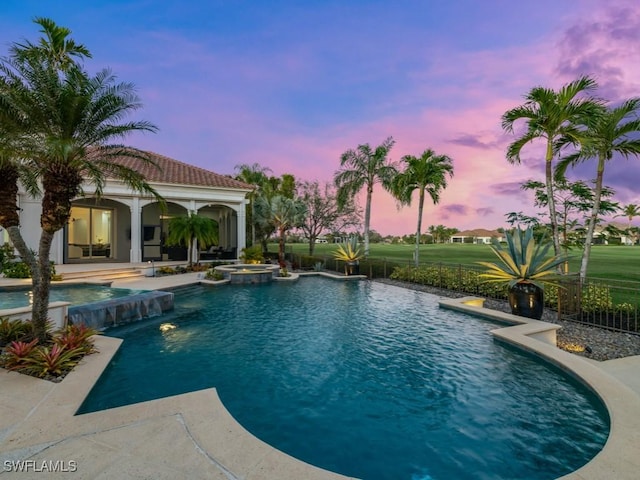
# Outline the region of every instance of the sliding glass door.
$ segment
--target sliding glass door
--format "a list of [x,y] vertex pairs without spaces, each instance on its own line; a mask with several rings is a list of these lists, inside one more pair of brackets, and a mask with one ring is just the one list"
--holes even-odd
[[113,257],[113,210],[95,207],[74,206],[71,210],[71,216],[68,226],[67,259],[71,260],[88,259],[107,259]]

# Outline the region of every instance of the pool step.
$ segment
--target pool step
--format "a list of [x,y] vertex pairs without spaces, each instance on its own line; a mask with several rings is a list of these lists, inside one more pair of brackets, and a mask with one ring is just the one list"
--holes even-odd
[[105,269],[88,271],[68,272],[62,273],[63,280],[81,280],[85,279],[96,280],[115,280],[117,279],[143,277],[143,272],[139,269],[131,267],[129,268]]

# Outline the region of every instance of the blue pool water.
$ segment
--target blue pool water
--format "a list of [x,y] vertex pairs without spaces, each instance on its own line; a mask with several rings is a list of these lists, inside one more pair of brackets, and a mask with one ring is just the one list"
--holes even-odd
[[[83,413],[215,386],[225,406],[246,429],[275,447],[309,463],[347,475],[368,479],[552,479],[581,467],[601,449],[608,435],[608,416],[598,400],[581,385],[553,367],[493,339],[489,332],[497,325],[485,320],[438,308],[436,296],[370,282],[333,282],[318,278],[305,278],[294,284],[268,284],[256,286],[196,287],[176,292],[175,311],[158,319],[107,331],[114,336],[124,338],[123,345],[81,409]],[[161,333],[160,323],[172,323],[176,328]]]
[[[59,301],[67,301],[74,305],[78,305],[127,296],[137,293],[141,293],[143,291],[117,288],[111,288],[104,286],[83,284],[79,285],[52,286],[50,290],[50,302]],[[28,289],[17,289],[12,288],[0,290],[0,309],[9,309],[31,305],[32,290]]]

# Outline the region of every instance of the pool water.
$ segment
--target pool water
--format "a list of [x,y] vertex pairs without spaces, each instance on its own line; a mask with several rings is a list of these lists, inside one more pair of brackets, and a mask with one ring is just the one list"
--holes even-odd
[[[58,286],[52,285],[50,292],[50,302],[59,301],[67,301],[74,305],[79,305],[128,296],[134,294],[143,292],[140,290],[133,290],[118,288],[114,288],[98,285],[91,285],[83,284],[81,285],[70,285]],[[29,306],[32,302],[32,290],[23,288],[17,289],[12,288],[0,290],[0,309],[8,309]]]
[[[109,335],[124,338],[123,345],[83,405],[80,414],[214,386],[229,412],[250,432],[280,450],[322,468],[365,479],[552,479],[570,472],[588,462],[604,445],[609,429],[607,413],[593,394],[556,368],[493,339],[490,332],[497,324],[463,314],[438,308],[436,296],[371,282],[335,282],[318,278],[305,278],[294,284],[273,283],[253,286],[193,287],[176,293],[175,311],[158,319],[108,331]],[[170,323],[177,328],[160,332],[160,323]]]

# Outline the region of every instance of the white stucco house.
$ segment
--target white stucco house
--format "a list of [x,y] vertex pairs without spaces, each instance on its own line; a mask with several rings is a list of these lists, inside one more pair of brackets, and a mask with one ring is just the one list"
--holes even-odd
[[[491,244],[491,239],[495,237],[498,241],[502,241],[505,239],[503,234],[495,230],[479,229],[472,230],[468,230],[454,234],[450,238],[450,243],[462,243],[485,244]],[[466,239],[471,239],[465,241]]]
[[[167,210],[162,212],[156,200],[133,191],[116,179],[108,179],[99,202],[92,194],[94,188],[90,185],[84,186],[85,196],[76,199],[73,203],[70,220],[65,228],[55,234],[50,257],[56,264],[73,263],[135,263],[153,260],[186,260],[186,248],[165,245],[169,217],[185,215],[190,211],[217,221],[219,226],[219,247],[226,253],[225,257],[235,259],[246,244],[245,219],[246,194],[252,190],[251,186],[237,180],[154,153],[146,152],[159,168],[132,158],[120,158],[116,161],[144,174],[147,180],[167,202]],[[19,194],[20,219],[22,235],[30,248],[37,250],[40,234],[40,199],[31,197],[21,190]],[[8,241],[7,233],[3,230],[0,234],[0,243]]]

